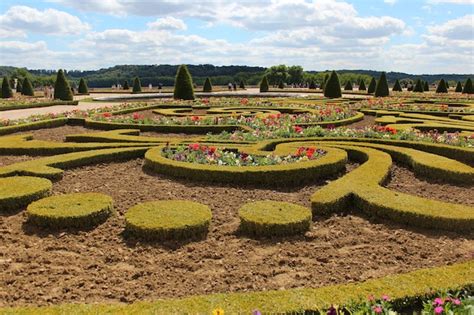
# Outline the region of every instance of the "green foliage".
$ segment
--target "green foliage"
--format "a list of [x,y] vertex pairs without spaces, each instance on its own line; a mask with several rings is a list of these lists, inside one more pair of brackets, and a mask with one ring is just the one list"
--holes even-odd
[[275,85],[280,83],[278,82],[287,82],[289,78],[288,68],[287,66],[282,64],[282,65],[273,66],[269,68],[265,71],[265,75],[270,85]]
[[462,93],[465,94],[474,94],[474,89],[471,78],[468,78],[465,83]]
[[385,97],[389,96],[389,90],[385,72],[382,72],[382,73],[376,85],[375,96],[378,97]]
[[310,82],[309,87],[309,89],[316,89],[316,85],[314,80],[313,78]]
[[458,93],[462,92],[463,88],[461,83],[462,82],[458,81],[455,89],[455,92],[459,92]]
[[420,92],[420,93],[424,92],[424,88],[422,83],[420,79],[419,78],[416,82],[416,83],[413,89],[413,92]]
[[21,94],[23,95],[30,96],[34,96],[34,90],[30,80],[28,77],[25,77],[23,82]]
[[106,195],[98,193],[76,193],[53,196],[36,201],[30,204],[27,209],[28,221],[36,225],[55,229],[68,228],[91,228],[103,222],[109,217],[113,210],[113,202],[112,198]]
[[342,96],[340,83],[339,80],[337,73],[334,71],[332,71],[330,76],[327,82],[326,83],[324,91],[324,96],[330,98],[339,98]]
[[438,84],[436,91],[436,93],[448,93],[448,91],[445,80],[443,79],[441,79]]
[[429,85],[427,81],[424,81],[424,91],[429,91]]
[[303,82],[304,78],[304,72],[302,67],[300,66],[295,66],[289,66],[288,69],[288,73],[289,77],[287,82],[291,84],[298,84]]
[[266,92],[270,91],[269,90],[269,85],[266,74],[265,76],[263,76],[261,83],[260,81],[260,85],[259,89],[261,93]]
[[140,79],[137,77],[135,77],[133,85],[132,93],[140,93],[142,92],[141,83]]
[[284,89],[284,85],[283,81],[280,81],[278,85],[279,90],[280,89]]
[[240,226],[240,231],[251,236],[281,236],[299,234],[306,232],[310,227],[312,219],[312,214],[310,209],[291,203],[266,200],[248,203],[243,206],[239,209],[239,216],[241,221]]
[[184,200],[162,200],[139,204],[129,209],[125,215],[126,225],[126,231],[131,235],[149,240],[164,240],[166,239],[179,240],[193,239],[202,237],[207,234],[212,216],[211,210],[208,206],[195,202]]
[[329,73],[325,73],[324,76],[322,85],[322,89],[324,90],[329,79],[330,75]]
[[13,97],[13,93],[9,83],[9,81],[7,77],[4,77],[2,82],[1,97],[4,98],[9,98]]
[[209,77],[207,77],[203,87],[203,92],[212,92],[212,85]]
[[65,101],[71,101],[73,100],[73,96],[69,82],[68,82],[62,69],[59,69],[59,70],[57,74],[56,80],[54,88],[54,99],[59,99]]
[[363,91],[367,90],[365,83],[365,81],[364,80],[360,80],[359,83],[359,91]]
[[245,89],[245,84],[243,80],[241,80],[239,86],[240,89]]
[[178,69],[176,76],[174,88],[174,99],[190,100],[194,100],[194,91],[193,82],[190,74],[186,65],[181,65]]
[[345,85],[344,90],[348,91],[352,91],[353,90],[353,86],[351,81],[347,81]]
[[402,92],[402,88],[398,79],[395,82],[394,87],[393,85],[392,91]]
[[46,179],[27,176],[16,176],[14,177],[8,177],[0,178],[0,213],[5,212],[14,212],[23,208],[33,201],[49,195],[52,188],[52,182]]
[[123,90],[128,90],[130,88],[129,85],[128,80],[125,80],[123,84]]
[[17,92],[21,93],[23,88],[23,81],[19,78],[17,78],[16,92]]
[[79,83],[78,92],[80,94],[89,94],[87,85],[84,79],[82,78],[81,78]]
[[371,94],[375,92],[376,88],[376,81],[374,77],[372,77],[368,87],[368,94]]

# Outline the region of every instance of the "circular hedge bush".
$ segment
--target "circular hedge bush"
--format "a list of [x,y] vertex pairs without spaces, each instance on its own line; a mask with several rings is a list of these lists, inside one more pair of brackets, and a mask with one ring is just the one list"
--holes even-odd
[[149,240],[179,239],[180,240],[192,238],[198,238],[207,234],[212,215],[210,208],[202,204],[185,200],[164,200],[160,201],[156,201],[139,204],[129,209],[125,215],[126,221],[126,231],[135,236]]
[[292,235],[306,232],[310,227],[312,216],[311,209],[290,203],[266,200],[244,204],[239,210],[239,216],[241,221],[240,226],[241,232],[254,236],[279,236]]
[[51,181],[47,179],[27,176],[18,176],[14,177],[10,177],[0,178],[0,212],[10,212],[15,211],[27,206],[31,202],[39,199],[48,196],[52,187]]
[[104,194],[96,193],[75,193],[48,197],[32,203],[28,206],[27,211],[29,221],[40,226],[56,228],[67,228],[71,227],[78,228],[89,228],[97,225],[103,222],[109,217],[113,210],[113,202],[112,198]]

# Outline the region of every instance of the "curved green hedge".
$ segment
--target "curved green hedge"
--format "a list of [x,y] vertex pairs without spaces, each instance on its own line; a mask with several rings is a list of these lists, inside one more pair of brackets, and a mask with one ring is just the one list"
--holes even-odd
[[208,206],[195,202],[184,200],[162,200],[139,204],[129,209],[125,215],[126,223],[126,232],[137,237],[149,240],[162,240],[167,239],[180,240],[193,239],[201,237],[207,234],[212,216],[211,210]]
[[106,195],[98,193],[75,193],[73,194],[68,194],[48,197],[34,202],[29,205],[27,209],[28,220],[33,224],[45,227],[56,228],[89,228],[97,225],[103,222],[109,217],[113,210],[113,202],[112,198]]
[[26,104],[15,104],[0,106],[0,111],[4,111],[20,109],[21,109],[48,107],[60,105],[69,105],[71,106],[78,105],[79,101],[51,101],[49,102],[42,102]]
[[0,127],[0,135],[4,135],[17,132],[24,131],[40,129],[45,128],[53,128],[63,126],[68,123],[68,118],[63,117],[61,118],[57,118],[44,120],[33,122],[15,125]]
[[0,178],[0,212],[11,212],[19,210],[25,207],[31,202],[47,196],[49,195],[52,188],[52,184],[49,180],[40,178],[25,176],[16,176],[14,177],[10,177]]
[[312,214],[310,209],[291,203],[266,200],[248,203],[242,206],[239,210],[239,216],[241,221],[240,226],[240,231],[251,236],[281,236],[305,233],[310,227],[312,218]]

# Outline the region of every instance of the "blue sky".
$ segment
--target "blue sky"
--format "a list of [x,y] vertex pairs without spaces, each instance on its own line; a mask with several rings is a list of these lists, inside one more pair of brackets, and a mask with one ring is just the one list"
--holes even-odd
[[239,64],[269,66],[280,63],[301,65],[308,70],[343,69],[366,69],[420,73],[474,73],[474,0],[380,0],[376,1],[362,0],[351,1],[335,0],[245,0],[233,2],[217,0],[197,1],[171,0],[81,0],[50,0],[46,1],[18,0],[1,0],[0,5],[0,64],[36,68],[94,69],[121,64],[146,64],[209,63],[219,65]]

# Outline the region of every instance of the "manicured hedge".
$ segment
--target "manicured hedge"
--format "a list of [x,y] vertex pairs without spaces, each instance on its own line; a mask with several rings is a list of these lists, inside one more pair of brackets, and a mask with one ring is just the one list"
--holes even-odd
[[35,130],[45,128],[53,128],[63,126],[67,124],[69,118],[57,118],[39,121],[23,124],[15,125],[0,127],[0,135],[4,135],[12,133],[31,130]]
[[27,209],[28,220],[33,224],[44,227],[57,229],[64,228],[90,228],[104,222],[111,214],[113,210],[113,202],[112,198],[106,195],[98,193],[75,193],[73,194],[68,194],[48,197],[34,202],[29,205]]
[[4,111],[20,109],[35,108],[48,107],[60,105],[69,105],[71,106],[78,105],[79,101],[52,101],[48,102],[41,102],[26,104],[17,104],[1,105],[0,107],[0,111]]
[[208,206],[195,202],[184,200],[162,200],[139,204],[129,209],[125,215],[126,223],[126,232],[131,235],[148,240],[163,240],[167,239],[178,240],[196,239],[202,237],[207,234],[212,216],[211,210]]
[[11,177],[0,178],[0,212],[13,212],[21,209],[27,206],[31,202],[49,195],[52,188],[52,184],[49,180],[40,178],[25,176],[17,176]]
[[240,231],[251,236],[282,236],[305,233],[311,227],[312,214],[310,209],[291,203],[266,200],[244,204],[239,210],[239,216],[241,221],[240,226]]

